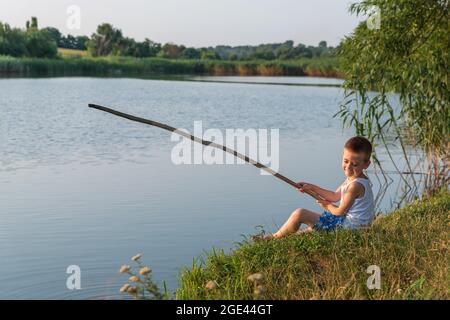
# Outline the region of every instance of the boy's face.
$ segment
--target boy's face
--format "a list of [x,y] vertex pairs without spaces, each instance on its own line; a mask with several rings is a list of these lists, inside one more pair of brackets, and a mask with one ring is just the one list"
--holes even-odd
[[366,160],[367,155],[363,153],[356,153],[344,148],[343,155],[342,164],[342,168],[345,174],[349,178],[354,178],[358,177],[362,174],[363,170],[368,168],[370,164],[370,160]]

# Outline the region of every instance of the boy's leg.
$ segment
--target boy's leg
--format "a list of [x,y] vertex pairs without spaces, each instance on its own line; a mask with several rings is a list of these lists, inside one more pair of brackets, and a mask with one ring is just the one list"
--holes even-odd
[[277,232],[272,235],[275,238],[280,238],[289,234],[297,232],[299,228],[302,223],[307,224],[311,229],[319,219],[321,215],[318,213],[302,208],[298,208],[293,212],[289,218],[284,224]]
[[313,227],[309,226],[296,232],[296,234],[301,234],[310,233],[314,231]]

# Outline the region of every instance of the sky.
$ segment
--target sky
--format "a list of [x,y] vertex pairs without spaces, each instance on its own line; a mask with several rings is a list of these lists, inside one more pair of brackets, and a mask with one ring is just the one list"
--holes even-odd
[[[82,35],[91,35],[100,23],[109,22],[115,27],[121,29],[124,35],[140,41],[146,38],[162,43],[171,42],[187,46],[202,47],[221,45],[254,45],[264,43],[273,43],[293,40],[296,44],[300,42],[307,45],[316,45],[322,40],[327,41],[328,45],[336,46],[344,36],[350,34],[362,18],[351,15],[348,11],[351,0],[0,0],[0,21],[8,23],[15,27],[24,27],[26,20],[33,16],[38,18],[40,28],[51,26],[58,28],[63,34]],[[72,22],[75,15],[66,11],[74,4],[80,11],[80,28],[68,28],[67,21]]]

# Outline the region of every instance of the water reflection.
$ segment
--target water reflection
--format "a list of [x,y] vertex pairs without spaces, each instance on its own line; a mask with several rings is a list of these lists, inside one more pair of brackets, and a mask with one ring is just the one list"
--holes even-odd
[[[1,283],[0,298],[122,298],[118,292],[123,280],[117,272],[120,265],[127,262],[134,253],[143,252],[157,282],[167,280],[170,290],[176,289],[179,269],[212,247],[229,248],[245,234],[253,233],[258,224],[269,230],[276,229],[297,206],[319,210],[314,201],[271,176],[261,176],[258,170],[248,165],[207,165],[175,166],[170,160],[170,151],[174,144],[167,132],[107,115],[88,108],[87,103],[98,103],[175,126],[191,129],[195,120],[202,120],[205,128],[280,128],[280,172],[295,180],[310,181],[327,188],[334,188],[345,179],[340,167],[342,146],[352,132],[341,130],[340,119],[332,119],[343,93],[339,88],[250,85],[129,79],[56,78],[52,79],[18,79],[0,80],[0,209],[1,213],[0,236]],[[72,264],[80,265],[82,272],[82,291],[66,290],[66,267]],[[389,205],[386,201],[380,207]]]

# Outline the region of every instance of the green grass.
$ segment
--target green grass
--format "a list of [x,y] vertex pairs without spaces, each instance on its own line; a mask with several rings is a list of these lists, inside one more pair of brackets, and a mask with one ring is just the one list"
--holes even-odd
[[[328,233],[320,232],[301,235],[293,235],[283,239],[255,243],[245,240],[228,254],[221,251],[213,250],[181,273],[180,286],[177,292],[177,299],[449,299],[449,230],[450,194],[445,191],[427,200],[417,201],[384,217],[378,218],[370,229],[357,231],[341,230]],[[367,278],[371,275],[365,272],[370,265],[378,265],[381,270],[381,289],[369,290],[366,285]],[[264,277],[262,284],[266,291],[261,295],[254,295],[254,285],[246,279],[252,273],[261,273]],[[205,284],[211,280],[216,281],[219,286],[215,289],[206,289]]]
[[88,51],[86,50],[81,50],[62,48],[58,48],[58,54],[62,57],[88,57],[89,55]]
[[161,74],[194,74],[217,75],[254,75],[277,76],[299,76],[310,75],[332,77],[340,76],[337,66],[337,59],[332,58],[310,59],[291,61],[238,61],[234,62],[217,60],[193,60],[149,58],[116,57],[112,56],[95,58],[90,57],[81,51],[59,50],[60,56],[56,59],[28,58],[16,58],[4,56],[0,56],[0,77],[5,76],[125,76],[143,76]]

